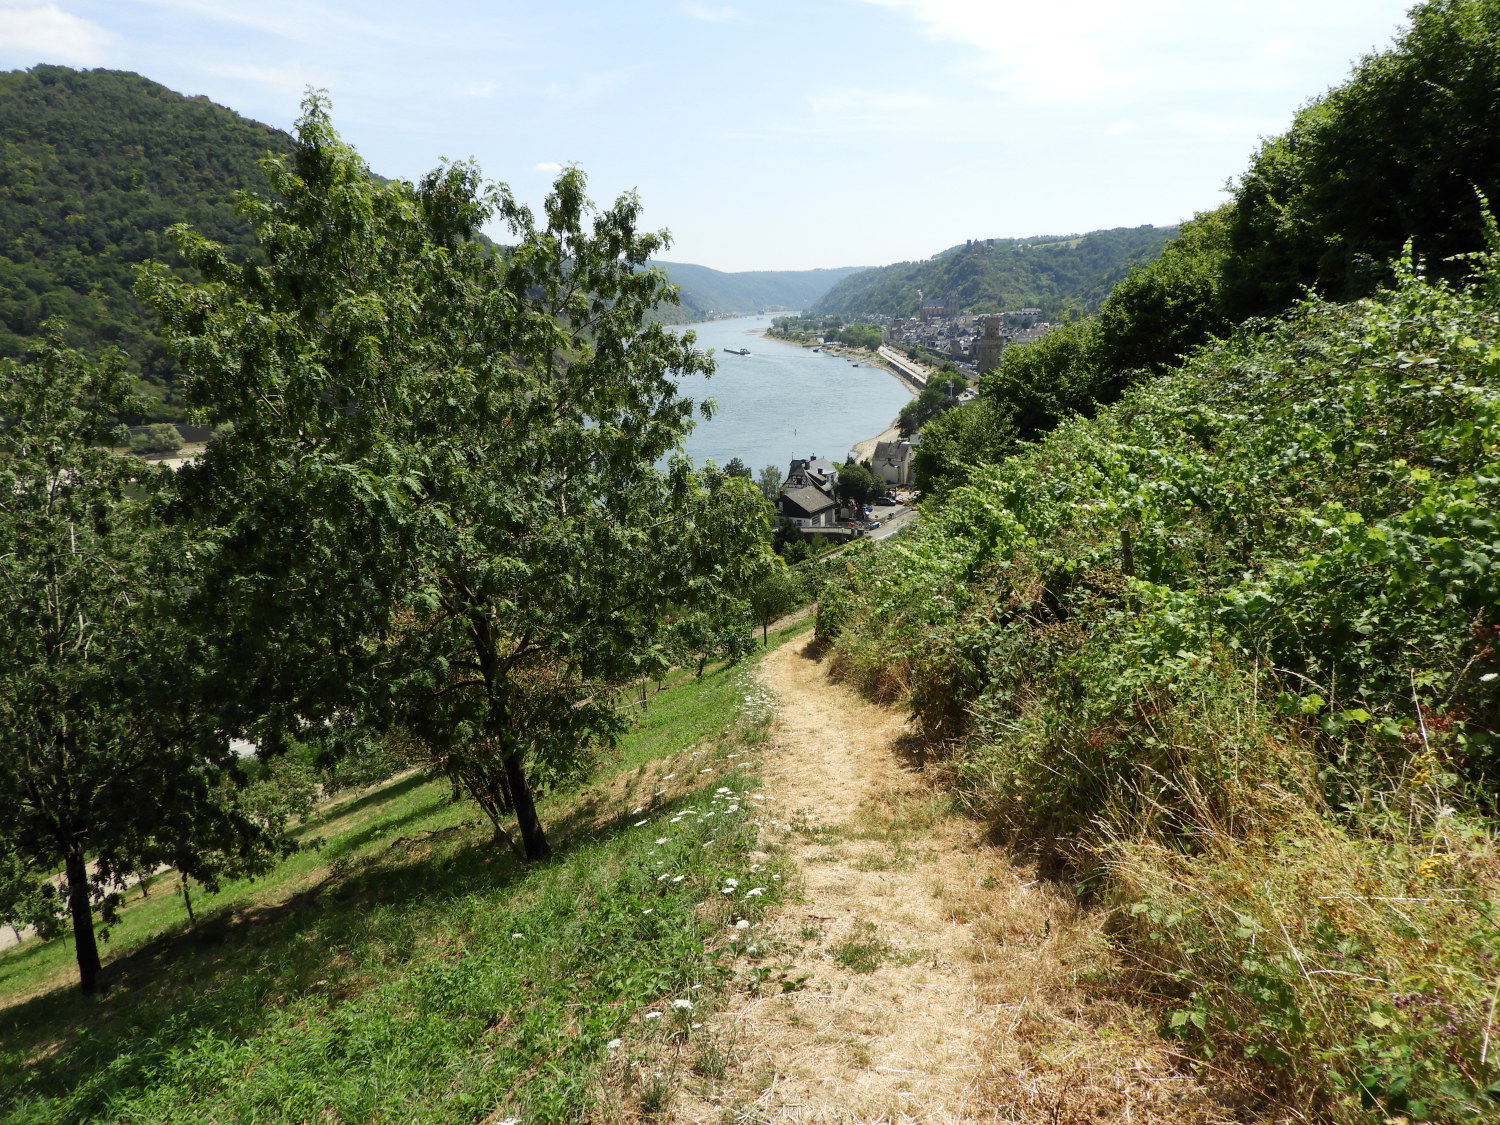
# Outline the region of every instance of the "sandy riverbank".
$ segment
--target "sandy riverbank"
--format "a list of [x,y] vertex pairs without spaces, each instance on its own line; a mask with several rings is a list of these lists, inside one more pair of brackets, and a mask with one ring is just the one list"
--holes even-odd
[[869,461],[873,456],[877,443],[900,440],[900,433],[898,428],[894,425],[875,437],[859,442],[852,447],[851,451],[857,461]]

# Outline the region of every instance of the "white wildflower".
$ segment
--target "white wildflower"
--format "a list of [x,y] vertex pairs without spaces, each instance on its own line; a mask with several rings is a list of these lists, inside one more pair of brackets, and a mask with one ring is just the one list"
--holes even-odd
[[672,1001],[672,1008],[680,1010],[691,1010],[694,1006],[691,1000],[683,998],[679,998]]
[[622,1040],[619,1038],[615,1038],[606,1043],[606,1049],[613,1050],[620,1048],[622,1045]]

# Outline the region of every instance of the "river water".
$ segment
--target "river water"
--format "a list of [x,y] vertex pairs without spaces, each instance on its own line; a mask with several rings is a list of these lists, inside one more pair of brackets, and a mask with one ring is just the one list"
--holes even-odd
[[[713,350],[717,368],[712,378],[690,377],[681,384],[683,393],[696,400],[713,398],[718,407],[711,421],[701,421],[684,441],[684,449],[696,463],[711,459],[721,466],[736,456],[758,475],[762,467],[773,464],[784,474],[791,459],[816,455],[842,463],[853,445],[886,430],[912,394],[902,382],[885,370],[760,336],[757,331],[770,327],[770,316],[755,316],[687,325],[697,336],[696,346]],[[748,348],[750,356],[725,354],[725,348]]]

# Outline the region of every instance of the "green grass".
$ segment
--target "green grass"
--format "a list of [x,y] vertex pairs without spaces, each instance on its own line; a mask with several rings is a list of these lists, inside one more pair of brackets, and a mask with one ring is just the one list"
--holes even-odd
[[[751,803],[735,799],[756,783],[747,762],[771,712],[742,669],[720,669],[657,694],[616,761],[588,791],[543,806],[558,855],[548,864],[525,868],[481,826],[471,806],[447,804],[448,785],[408,778],[333,808],[306,828],[325,840],[320,851],[299,854],[267,881],[196,898],[200,925],[187,929],[180,899],[160,889],[133,907],[112,939],[108,994],[90,1001],[64,983],[0,1010],[0,1119],[11,1122],[343,1121],[455,1122],[519,1116],[527,1122],[571,1121],[664,1103],[676,1074],[645,1084],[621,1081],[634,1059],[684,1052],[700,1016],[731,978],[736,951],[719,936],[734,919],[758,917],[781,884],[748,854],[755,843]],[[62,941],[30,944],[0,956],[0,985],[11,998],[57,975],[72,953]]]

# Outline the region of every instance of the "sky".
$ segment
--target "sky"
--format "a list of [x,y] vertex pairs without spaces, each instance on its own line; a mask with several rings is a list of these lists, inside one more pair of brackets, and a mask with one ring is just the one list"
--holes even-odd
[[876,265],[924,259],[967,239],[1077,233],[1109,227],[1175,223],[1218,205],[1263,138],[1283,132],[1298,108],[1346,78],[1358,58],[1388,46],[1403,24],[1411,0],[528,0],[0,0],[0,71],[47,63],[133,71],[187,95],[203,95],[247,117],[290,131],[309,86],[328,91],[335,126],[381,176],[414,180],[446,159],[468,159],[537,206],[560,166],[577,164],[602,204],[632,189],[642,200],[644,226],[672,232],[666,259],[730,271]]

